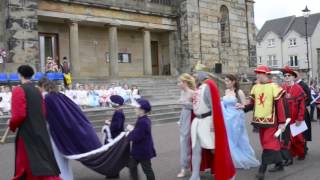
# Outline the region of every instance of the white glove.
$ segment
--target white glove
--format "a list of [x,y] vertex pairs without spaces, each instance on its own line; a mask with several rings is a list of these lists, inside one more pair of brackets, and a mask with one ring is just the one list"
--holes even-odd
[[132,131],[134,128],[134,126],[133,126],[129,124],[128,124],[126,128],[128,132],[129,131]]

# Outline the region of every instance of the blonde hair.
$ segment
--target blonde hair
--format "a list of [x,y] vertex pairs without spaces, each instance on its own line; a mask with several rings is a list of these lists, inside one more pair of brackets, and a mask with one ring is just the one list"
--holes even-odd
[[195,90],[196,86],[195,84],[195,80],[194,77],[193,77],[190,75],[186,73],[185,73],[181,75],[180,75],[178,79],[179,81],[184,82],[185,82],[190,89]]

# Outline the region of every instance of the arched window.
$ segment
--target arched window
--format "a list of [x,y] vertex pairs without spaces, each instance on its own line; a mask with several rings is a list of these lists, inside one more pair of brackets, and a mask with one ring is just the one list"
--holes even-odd
[[228,8],[224,5],[222,5],[220,9],[220,16],[221,14],[220,21],[221,38],[221,42],[224,43],[230,43],[230,28],[229,17],[229,13]]

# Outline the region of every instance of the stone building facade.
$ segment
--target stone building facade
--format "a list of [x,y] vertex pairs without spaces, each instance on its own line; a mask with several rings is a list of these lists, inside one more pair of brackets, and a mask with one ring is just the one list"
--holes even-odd
[[189,72],[194,64],[200,61],[217,73],[222,66],[222,73],[243,73],[248,71],[250,66],[254,66],[255,58],[255,34],[253,0],[247,0],[22,0],[2,0],[0,6],[1,10],[0,23],[0,47],[6,48],[9,52],[4,71],[13,73],[18,65],[27,63],[33,65],[37,71],[45,71],[46,57],[51,56],[61,63],[64,56],[70,63],[73,76],[80,78],[105,78],[111,76],[129,76],[174,75],[184,72]]

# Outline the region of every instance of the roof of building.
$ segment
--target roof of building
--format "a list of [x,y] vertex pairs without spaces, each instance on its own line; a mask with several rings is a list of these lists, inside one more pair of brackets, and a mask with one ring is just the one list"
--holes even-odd
[[[264,37],[267,33],[272,32],[276,34],[281,38],[282,38],[290,31],[294,31],[298,33],[303,36],[304,34],[305,36],[305,20],[303,16],[295,17],[297,16],[287,16],[289,17],[285,17],[266,21],[265,23],[259,32],[257,36],[257,41],[262,41]],[[316,13],[318,14],[311,14],[308,19],[308,36],[311,36],[316,28],[320,20],[320,13]]]
[[[301,35],[305,36],[305,20],[303,16],[302,16],[295,18],[295,20],[291,27],[291,30],[293,30]],[[307,33],[308,31],[308,36],[311,36],[316,28],[320,20],[320,13],[316,13],[318,14],[312,14],[308,19],[308,28]]]

